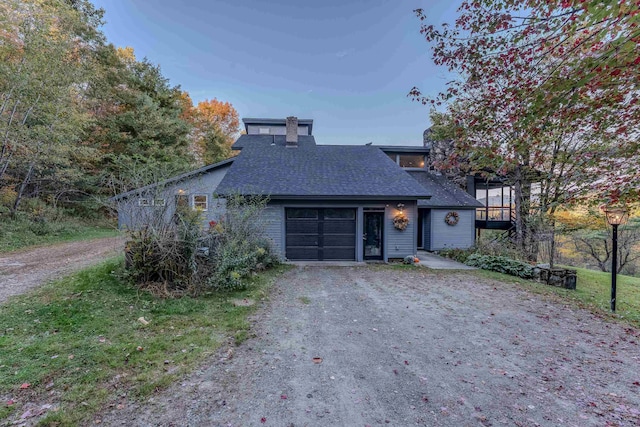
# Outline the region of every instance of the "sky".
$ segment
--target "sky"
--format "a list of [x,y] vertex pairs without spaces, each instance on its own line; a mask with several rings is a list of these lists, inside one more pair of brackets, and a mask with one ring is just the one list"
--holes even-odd
[[194,102],[215,98],[230,102],[242,117],[284,118],[291,115],[314,120],[314,134],[318,144],[422,145],[422,132],[429,126],[429,108],[406,97],[414,85],[427,94],[434,94],[443,89],[448,78],[445,70],[432,64],[427,43],[419,33],[420,23],[412,11],[419,7],[427,10],[430,23],[453,22],[457,3],[445,0],[324,0],[320,1],[286,0],[259,1],[255,0],[92,0],[95,5],[105,10],[104,32],[108,41],[119,47],[132,46],[138,59],[146,58],[159,66],[172,85],[179,85],[190,94]]

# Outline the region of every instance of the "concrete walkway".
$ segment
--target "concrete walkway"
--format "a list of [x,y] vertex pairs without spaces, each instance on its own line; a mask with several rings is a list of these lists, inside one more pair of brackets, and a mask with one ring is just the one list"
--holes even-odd
[[420,261],[420,265],[433,269],[448,270],[475,270],[476,268],[461,263],[453,260],[436,255],[436,254],[424,251],[418,251],[417,255]]

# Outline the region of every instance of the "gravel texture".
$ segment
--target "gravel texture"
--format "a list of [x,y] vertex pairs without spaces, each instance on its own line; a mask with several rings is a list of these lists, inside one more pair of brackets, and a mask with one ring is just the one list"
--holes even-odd
[[116,254],[124,249],[124,237],[113,237],[65,243],[26,249],[14,252],[0,254],[0,303],[6,300],[11,296],[21,294],[44,283],[85,267],[89,266]]
[[228,347],[194,373],[142,403],[123,397],[93,421],[102,425],[171,426],[413,426],[639,426],[640,422],[640,331],[619,324],[609,323],[587,311],[564,306],[561,301],[532,294],[515,285],[496,282],[463,272],[434,272],[423,268],[407,269],[367,266],[359,267],[298,267],[284,274],[273,288],[270,301],[263,303],[253,320],[255,336],[236,348]]

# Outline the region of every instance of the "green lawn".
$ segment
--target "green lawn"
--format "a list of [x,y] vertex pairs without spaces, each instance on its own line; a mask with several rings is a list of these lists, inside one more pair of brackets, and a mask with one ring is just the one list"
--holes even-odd
[[[45,286],[30,294],[14,298],[0,307],[0,370],[0,420],[7,418],[15,411],[19,415],[25,401],[45,403],[54,395],[59,409],[50,411],[39,425],[75,425],[86,422],[109,402],[117,402],[117,395],[144,396],[165,387],[211,355],[232,336],[237,342],[246,339],[249,333],[248,316],[256,307],[235,307],[231,299],[250,298],[257,301],[265,298],[268,285],[285,267],[280,267],[255,277],[247,291],[198,298],[160,299],[123,284],[114,272],[119,270],[122,260],[115,259]],[[142,316],[149,324],[138,321]]]
[[[568,267],[577,270],[577,290],[567,290],[537,283],[532,281],[520,280],[511,276],[480,270],[479,274],[510,282],[515,281],[524,285],[535,292],[556,294],[581,306],[586,307],[596,312],[609,316],[610,312],[611,278],[611,274],[582,268]],[[640,328],[640,278],[622,275],[617,276],[617,287],[616,318],[625,319],[635,326]]]
[[101,225],[91,225],[75,220],[70,219],[53,222],[44,222],[40,223],[22,219],[13,220],[0,217],[2,224],[0,227],[0,253],[7,252],[30,246],[78,240],[86,240],[96,238],[117,236],[119,233],[114,227],[107,224]]

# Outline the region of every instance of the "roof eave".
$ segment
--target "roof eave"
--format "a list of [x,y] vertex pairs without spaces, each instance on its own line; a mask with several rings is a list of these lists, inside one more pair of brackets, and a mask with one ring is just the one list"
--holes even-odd
[[160,186],[179,182],[186,179],[199,175],[204,174],[210,171],[232,163],[235,159],[233,156],[232,158],[224,160],[220,162],[208,165],[198,169],[178,175],[156,183],[151,184],[113,196],[107,199],[112,202],[119,200],[128,198],[128,197],[153,188]]

